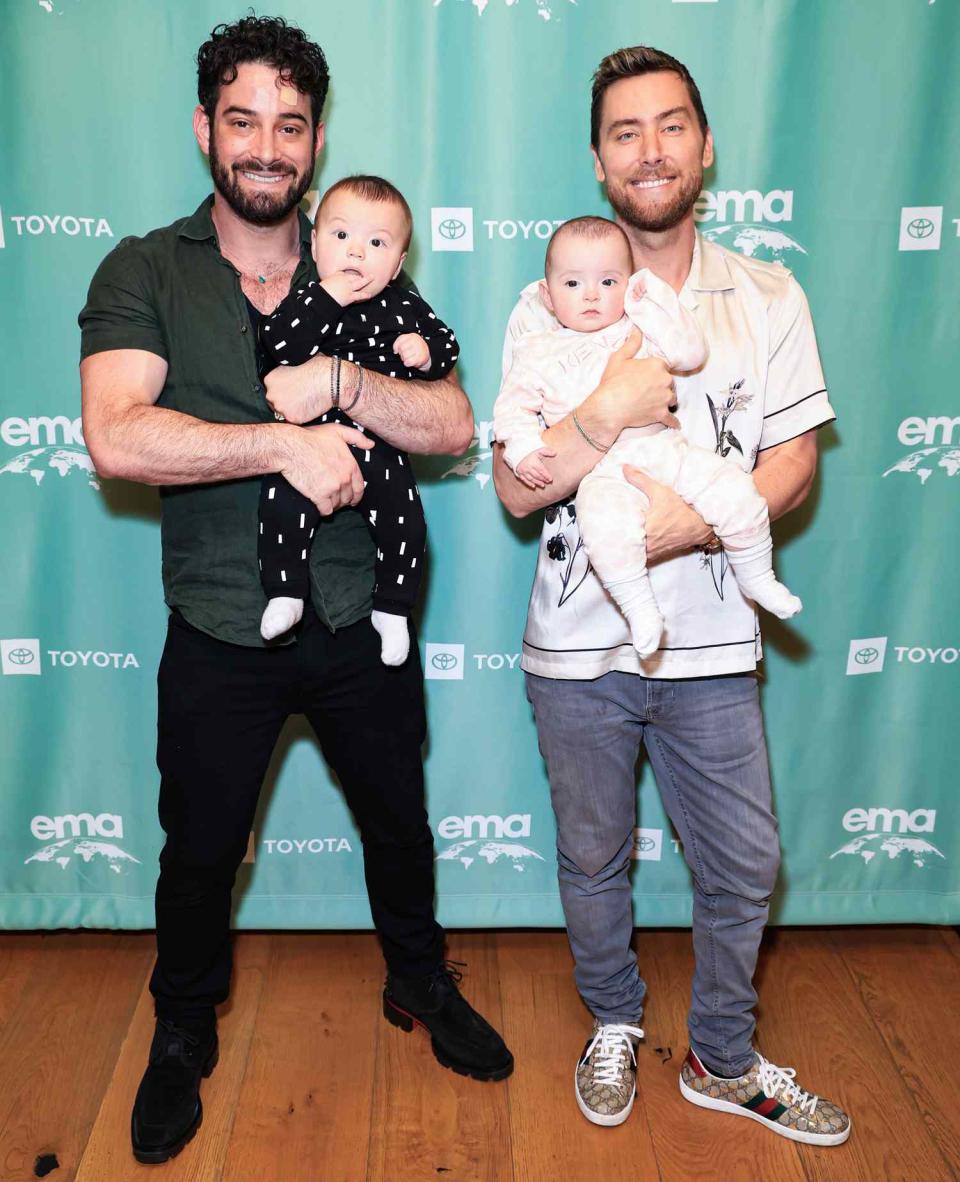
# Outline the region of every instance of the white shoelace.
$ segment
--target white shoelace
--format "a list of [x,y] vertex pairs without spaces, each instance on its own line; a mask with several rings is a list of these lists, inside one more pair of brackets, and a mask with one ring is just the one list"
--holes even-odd
[[631,1062],[636,1066],[636,1058],[633,1039],[641,1039],[644,1035],[643,1030],[634,1026],[622,1024],[606,1024],[600,1026],[588,1048],[585,1057],[591,1059],[594,1079],[598,1083],[616,1086],[620,1084],[623,1070],[626,1065],[624,1051],[628,1051]]
[[819,1097],[802,1090],[795,1082],[796,1070],[791,1068],[782,1068],[770,1062],[758,1053],[759,1067],[759,1084],[761,1089],[768,1097],[777,1098],[778,1091],[783,1090],[783,1100],[788,1107],[796,1105],[800,1112],[805,1112],[810,1116],[814,1115]]

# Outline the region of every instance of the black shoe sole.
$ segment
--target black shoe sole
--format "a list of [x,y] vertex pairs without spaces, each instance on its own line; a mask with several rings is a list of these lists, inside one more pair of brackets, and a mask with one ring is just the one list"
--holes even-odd
[[460,1075],[484,1082],[500,1081],[510,1076],[514,1069],[514,1061],[511,1054],[508,1064],[495,1068],[483,1069],[463,1064],[446,1055],[438,1045],[428,1028],[422,1021],[393,1003],[383,994],[383,1013],[388,1022],[407,1033],[412,1033],[415,1027],[419,1027],[430,1036],[432,1049],[435,1057],[441,1065]]
[[[202,1105],[198,1098],[198,1113],[196,1119],[187,1130],[174,1141],[161,1148],[148,1150],[139,1148],[134,1139],[133,1146],[133,1155],[140,1164],[161,1164],[178,1155],[194,1137],[201,1126],[203,1117]],[[217,1047],[202,1069],[202,1078],[208,1078],[212,1073],[218,1062],[219,1056],[219,1051]]]

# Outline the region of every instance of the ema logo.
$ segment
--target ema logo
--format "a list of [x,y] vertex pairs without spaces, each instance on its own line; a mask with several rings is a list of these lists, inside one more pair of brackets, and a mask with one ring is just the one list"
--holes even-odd
[[847,675],[855,675],[871,673],[879,673],[883,671],[887,643],[887,637],[873,637],[875,638],[855,639],[850,641],[846,671]]
[[0,639],[0,661],[2,661],[2,674],[7,675],[40,675],[42,672],[40,655],[39,640],[35,638],[25,639]]
[[718,222],[723,224],[709,227],[703,231],[704,238],[750,257],[787,265],[795,254],[807,255],[807,251],[800,243],[782,231],[771,229],[769,225],[792,221],[794,192],[790,190],[774,190],[764,193],[757,190],[712,192],[704,189],[694,206],[694,218],[699,223]]
[[[557,5],[556,0],[535,0],[535,12],[543,21],[548,22],[554,19]],[[477,10],[478,15],[483,15],[491,0],[470,0],[471,6]],[[507,7],[512,9],[518,4],[518,0],[505,0]],[[437,8],[443,0],[432,0],[432,7]],[[578,0],[567,0],[570,4],[575,5]]]
[[895,474],[910,474],[918,478],[923,486],[932,477],[952,477],[960,474],[960,417],[932,416],[925,418],[918,416],[909,416],[900,423],[897,434],[898,440],[902,445],[916,449],[896,462],[883,473],[883,477]]
[[937,207],[902,207],[901,212],[899,239],[899,251],[932,250],[940,250],[943,215],[943,206]]
[[842,818],[843,828],[851,833],[861,834],[831,854],[831,859],[841,856],[858,856],[866,866],[880,855],[890,861],[902,858],[918,868],[924,868],[931,864],[934,857],[945,860],[945,855],[925,839],[908,835],[934,832],[937,813],[935,809],[919,808],[915,810],[855,807],[847,811]]
[[427,679],[451,680],[462,680],[464,675],[464,644],[438,644],[428,642],[425,647],[424,673]]
[[50,472],[55,472],[61,479],[72,478],[85,479],[88,485],[96,490],[100,487],[96,472],[83,440],[81,419],[58,415],[23,418],[15,416],[0,420],[0,441],[8,447],[25,449],[0,467],[0,475],[24,475],[32,478],[36,486],[40,486]]
[[473,207],[432,207],[431,212],[432,247],[433,251],[474,251]]
[[631,857],[635,860],[645,860],[660,861],[662,856],[663,830],[659,829],[637,827],[634,831],[634,845]]
[[492,478],[493,421],[476,421],[473,441],[467,453],[452,466],[441,474],[441,480],[450,477],[473,477],[482,491]]
[[500,864],[522,874],[535,861],[544,862],[543,857],[536,851],[518,843],[515,839],[530,837],[532,816],[516,814],[505,817],[494,815],[475,815],[460,817],[445,817],[437,826],[437,836],[456,842],[437,855],[436,861],[459,862],[466,871],[479,860],[489,866]]
[[24,864],[35,863],[57,864],[65,870],[76,857],[88,866],[103,863],[115,874],[121,874],[133,864],[140,864],[138,860],[112,841],[94,840],[104,838],[123,839],[123,819],[120,815],[81,813],[51,817],[42,815],[36,816],[30,821],[30,832],[36,840],[50,842],[25,860]]

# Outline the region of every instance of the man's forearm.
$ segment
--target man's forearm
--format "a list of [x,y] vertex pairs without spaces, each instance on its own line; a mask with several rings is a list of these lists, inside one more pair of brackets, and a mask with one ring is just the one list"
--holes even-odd
[[498,444],[494,449],[494,481],[498,496],[512,516],[522,517],[574,495],[581,481],[602,457],[601,453],[587,443],[576,429],[569,414],[542,434],[543,445],[557,452],[554,458],[545,457],[542,461],[552,477],[552,482],[541,489],[532,489],[523,484],[508,467],[503,458],[503,446]]
[[754,484],[767,501],[771,521],[777,520],[803,503],[809,493],[814,481],[817,463],[817,440],[815,431],[811,431],[760,454],[753,474]]
[[104,477],[117,477],[152,485],[172,485],[206,483],[260,475],[280,470],[285,454],[283,433],[297,428],[268,424],[213,424],[165,408],[133,404],[97,423],[85,415],[84,432],[97,472]]
[[[451,373],[447,378],[433,381],[410,381],[392,378],[364,368],[362,375],[362,390],[359,401],[350,414],[356,421],[400,450],[417,454],[437,454],[460,455],[468,448],[473,438],[474,424],[472,407],[457,378]],[[350,405],[358,374],[355,368],[343,366],[344,381],[341,397],[341,405]]]

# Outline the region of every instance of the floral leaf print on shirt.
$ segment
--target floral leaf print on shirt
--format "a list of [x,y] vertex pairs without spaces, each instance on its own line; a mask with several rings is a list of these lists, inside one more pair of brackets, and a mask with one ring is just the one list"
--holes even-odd
[[[753,395],[744,392],[745,379],[741,378],[729,386],[724,394],[718,395],[716,403],[709,393],[705,395],[707,400],[716,437],[716,453],[726,459],[733,449],[744,455],[743,448],[736,435],[728,425],[729,420],[736,412],[749,406],[753,400]],[[719,598],[724,599],[724,581],[728,568],[728,561],[722,545],[715,551],[703,550],[701,554],[701,568],[709,570]]]
[[562,606],[569,600],[585,580],[590,569],[590,565],[584,550],[577,519],[575,501],[550,505],[545,512],[546,523],[556,526],[556,531],[546,540],[547,556],[558,564],[560,576],[560,593],[557,605]]

